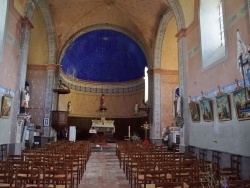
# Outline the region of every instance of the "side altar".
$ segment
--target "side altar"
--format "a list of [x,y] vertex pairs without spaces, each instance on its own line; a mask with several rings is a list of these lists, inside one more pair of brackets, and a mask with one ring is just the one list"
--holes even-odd
[[113,133],[111,134],[115,133],[115,131],[114,120],[106,120],[105,118],[101,118],[101,120],[96,120],[98,119],[92,120],[92,125],[89,131],[89,133],[95,133],[99,132],[108,133]]

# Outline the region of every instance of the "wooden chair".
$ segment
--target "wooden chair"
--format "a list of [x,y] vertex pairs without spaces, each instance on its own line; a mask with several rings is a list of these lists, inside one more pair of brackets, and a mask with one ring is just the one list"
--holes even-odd
[[[156,167],[156,163],[146,162],[142,161],[144,162],[138,162],[136,167],[136,171],[134,177],[134,187],[139,188],[141,184],[142,186],[143,184],[145,185],[147,184],[147,180],[146,176],[152,176],[150,172],[151,172],[155,171]],[[132,187],[132,184],[131,185]]]
[[194,173],[195,173],[193,169],[174,169],[176,170],[172,170],[172,181],[175,182],[193,182],[194,180]]
[[163,183],[157,183],[155,184],[155,188],[184,188],[184,183],[180,182],[165,182]]
[[8,162],[6,161],[1,161],[0,159],[0,169],[4,169],[8,168]]
[[190,188],[209,188],[208,182],[196,181],[192,182],[189,182],[188,184]]
[[230,156],[231,162],[231,167],[236,168],[237,172],[237,174],[240,176],[236,178],[238,179],[241,179],[241,169],[242,161],[241,163],[242,157],[239,155],[232,155]]
[[22,188],[19,186],[15,186],[11,184],[5,183],[0,183],[0,187],[3,188]]
[[12,186],[13,182],[12,180],[13,178],[12,170],[10,169],[0,169],[0,187],[2,187],[4,185],[8,186],[6,185]]
[[199,151],[199,159],[202,160],[207,160],[207,150],[205,149],[200,148]]
[[23,187],[25,184],[28,185],[34,185],[34,184],[39,186],[41,185],[40,176],[40,170],[38,169],[23,169],[20,167],[16,169],[15,180],[15,186],[19,186]]
[[229,187],[232,188],[243,188],[248,187],[249,188],[250,186],[250,179],[248,180],[233,180],[228,182]]
[[56,187],[71,188],[72,186],[71,177],[69,177],[68,170],[66,169],[54,169],[50,170],[46,170],[44,175],[43,178],[43,186],[45,187],[49,186],[49,187],[53,186]]
[[229,180],[239,180],[240,175],[238,169],[233,167],[221,167],[219,172],[219,176],[222,178],[223,176],[223,178],[227,178]]
[[[76,188],[80,182],[80,174],[79,163],[73,160],[77,160],[73,158],[68,158],[68,159],[72,159],[72,161],[68,160],[63,162],[58,162],[53,164],[53,170],[67,170],[67,180],[68,184],[72,185],[73,188],[76,183]],[[76,182],[75,181],[76,179]]]

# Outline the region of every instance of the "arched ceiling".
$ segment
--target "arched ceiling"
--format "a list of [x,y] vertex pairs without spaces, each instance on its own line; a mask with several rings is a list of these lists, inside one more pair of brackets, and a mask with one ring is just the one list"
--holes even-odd
[[[147,55],[147,59],[152,62],[157,32],[158,27],[163,15],[169,7],[168,0],[116,0],[45,0],[53,18],[54,25],[53,32],[55,32],[57,52],[61,52],[63,48],[70,38],[83,29],[99,25],[113,26],[125,31],[123,32],[132,34],[133,38],[139,39],[140,43],[143,47],[144,51]],[[130,80],[139,76],[135,74],[127,74],[127,77],[119,78],[107,78],[107,80],[101,80],[104,81],[111,82],[116,80],[118,81]],[[78,77],[82,79],[87,79],[101,81],[99,77],[94,79],[89,76],[83,78],[82,75]],[[189,0],[193,3],[189,6],[193,6],[195,0]],[[67,69],[71,66],[67,66]],[[180,0],[181,2],[185,0]],[[181,6],[183,6],[182,2]]]
[[98,29],[83,34],[77,37],[74,41],[67,45],[67,47],[64,51],[63,56],[61,62],[61,70],[67,75],[74,78],[85,81],[98,82],[126,82],[135,80],[140,78],[144,76],[144,69],[147,65],[146,58],[142,50],[136,42],[128,36],[120,32],[108,29]]
[[[147,66],[146,59],[150,61],[147,57],[152,57],[154,49],[154,44],[159,22],[162,16],[168,7],[166,0],[158,0],[154,1],[150,0],[69,0],[46,0],[49,6],[53,16],[57,40],[57,48],[62,50],[70,38],[80,31],[86,28],[94,27],[99,25],[115,27],[124,32],[120,33],[108,31],[108,37],[102,36],[105,32],[91,32],[80,37],[72,43],[60,58],[61,60],[62,70],[66,75],[70,75],[81,80],[100,82],[126,82],[135,80],[144,76],[144,67]],[[144,54],[136,42],[121,33],[129,33],[132,37],[137,39],[143,47]],[[110,40],[102,40],[107,37]],[[84,42],[85,46],[82,45]]]
[[55,30],[57,35],[57,45],[59,48],[62,47],[69,38],[80,30],[80,29],[95,25],[106,24],[114,25],[125,29],[131,33],[135,34],[135,37],[142,41],[149,54],[153,52],[154,43],[157,30],[159,22],[162,16],[168,7],[166,0],[104,0],[46,0],[49,6],[53,16],[55,26]]

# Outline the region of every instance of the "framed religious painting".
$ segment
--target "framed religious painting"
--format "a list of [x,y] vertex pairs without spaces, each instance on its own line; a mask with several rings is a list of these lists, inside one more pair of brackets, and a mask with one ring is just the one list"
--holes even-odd
[[249,96],[248,89],[241,89],[237,90],[232,93],[233,97],[234,105],[236,113],[237,119],[240,120],[246,120],[250,119],[250,109],[245,104],[247,98],[248,100]]
[[10,96],[4,96],[2,97],[1,112],[1,118],[9,118],[11,113],[12,103],[12,97]]
[[200,99],[201,115],[202,116],[204,121],[206,122],[210,122],[214,120],[213,115],[212,101],[211,101],[208,99],[202,99],[201,101]]
[[191,101],[189,104],[190,111],[192,122],[200,122],[200,112],[198,103]]
[[219,121],[227,121],[232,119],[230,104],[229,95],[227,94],[223,94],[216,96],[216,100],[217,114]]

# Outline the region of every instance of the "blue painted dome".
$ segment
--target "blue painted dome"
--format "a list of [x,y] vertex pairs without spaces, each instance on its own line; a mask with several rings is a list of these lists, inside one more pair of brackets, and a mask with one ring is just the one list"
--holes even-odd
[[120,32],[112,30],[106,29],[101,29],[88,32],[81,35],[72,42],[66,49],[61,62],[62,70],[66,75],[71,76],[78,79],[86,81],[103,82],[118,82],[131,81],[140,78],[144,76],[144,69],[147,64],[145,55],[140,47],[133,39],[126,35]]

